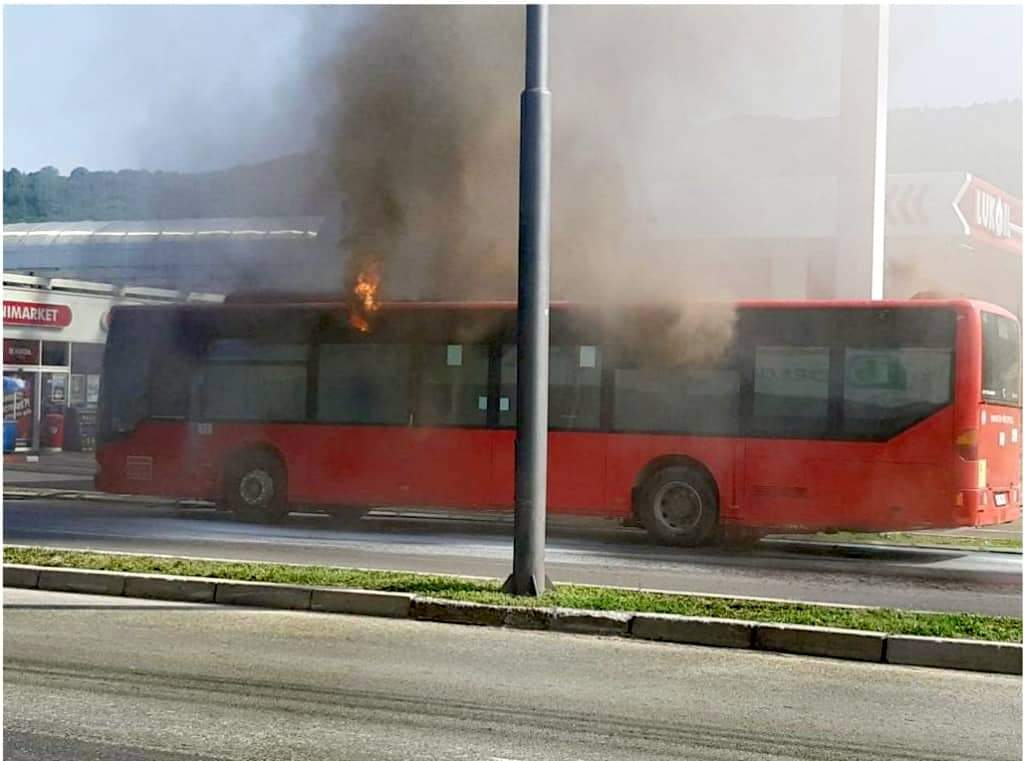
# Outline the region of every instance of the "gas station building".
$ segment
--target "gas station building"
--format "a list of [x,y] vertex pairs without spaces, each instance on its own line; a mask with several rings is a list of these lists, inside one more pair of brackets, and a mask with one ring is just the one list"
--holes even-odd
[[[838,178],[831,176],[791,177],[719,183],[715,189],[687,186],[682,183],[657,189],[647,205],[653,220],[652,266],[682,279],[698,271],[711,294],[730,294],[736,298],[819,299],[850,297],[840,290],[837,259]],[[903,300],[925,292],[982,299],[1022,315],[1022,200],[982,179],[962,172],[888,175],[886,183],[883,297]],[[860,291],[858,298],[871,298],[870,292]]]

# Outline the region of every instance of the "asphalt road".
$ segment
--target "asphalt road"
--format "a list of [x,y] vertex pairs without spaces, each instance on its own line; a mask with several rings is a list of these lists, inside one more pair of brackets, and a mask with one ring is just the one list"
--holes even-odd
[[[652,589],[888,606],[909,609],[959,611],[1022,616],[1021,555],[937,550],[854,547],[836,549],[812,543],[764,542],[755,551],[689,550],[652,545],[642,532],[601,526],[559,524],[549,530],[546,570],[557,581],[605,584]],[[5,543],[224,558],[504,577],[511,568],[510,522],[396,517],[366,517],[354,527],[324,516],[294,515],[284,524],[274,526],[246,525],[215,511],[64,500],[8,500],[4,506],[3,526]]]
[[786,759],[911,761],[921,759],[1015,759],[1020,758],[1022,678],[902,667],[568,635],[319,614],[160,603],[11,589],[4,594],[4,751],[6,759],[89,759],[178,761],[186,759],[479,759],[486,761],[649,759]]

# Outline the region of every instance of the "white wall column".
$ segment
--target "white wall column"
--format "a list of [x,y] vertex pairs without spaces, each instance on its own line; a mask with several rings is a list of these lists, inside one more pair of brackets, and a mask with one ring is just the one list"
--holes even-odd
[[886,170],[888,79],[888,6],[847,6],[843,8],[840,89],[840,126],[837,235],[834,274],[835,297],[859,299],[883,298],[884,269],[885,179]]

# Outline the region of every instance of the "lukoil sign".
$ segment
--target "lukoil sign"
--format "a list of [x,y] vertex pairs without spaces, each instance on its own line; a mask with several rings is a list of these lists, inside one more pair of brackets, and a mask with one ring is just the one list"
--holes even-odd
[[997,237],[1012,238],[1011,219],[1011,205],[1003,199],[995,196],[980,189],[975,189],[975,213],[974,220],[977,226],[985,229]]

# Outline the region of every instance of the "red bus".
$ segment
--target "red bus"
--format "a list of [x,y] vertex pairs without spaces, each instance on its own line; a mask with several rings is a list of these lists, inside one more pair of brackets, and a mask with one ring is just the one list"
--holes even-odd
[[[652,307],[553,306],[551,320],[549,478],[550,512],[616,518],[642,526],[660,542],[689,545],[770,532],[883,531],[986,525],[1021,517],[1020,329],[1014,316],[995,305],[965,300],[858,302],[745,302],[723,309]],[[101,392],[97,487],[105,491],[217,501],[247,520],[276,520],[298,506],[361,511],[380,505],[510,510],[513,500],[516,353],[515,310],[512,304],[385,303],[366,332],[353,328],[342,303],[282,303],[268,302],[118,308],[112,311]]]

